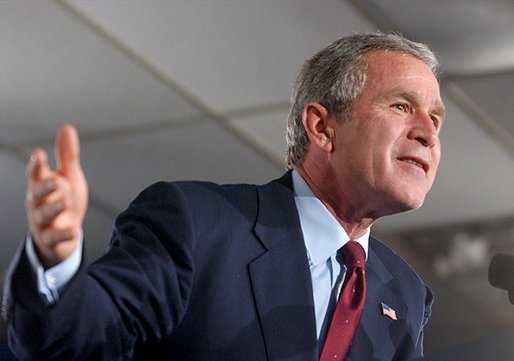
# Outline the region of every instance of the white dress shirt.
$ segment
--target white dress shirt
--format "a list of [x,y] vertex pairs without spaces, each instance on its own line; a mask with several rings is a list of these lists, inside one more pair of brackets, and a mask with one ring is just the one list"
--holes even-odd
[[30,233],[26,239],[25,250],[30,263],[37,276],[37,285],[39,293],[44,296],[48,304],[54,304],[58,299],[59,295],[59,291],[75,274],[80,266],[82,259],[82,231],[79,236],[80,238],[80,242],[72,254],[64,261],[50,268],[45,271],[36,253]]

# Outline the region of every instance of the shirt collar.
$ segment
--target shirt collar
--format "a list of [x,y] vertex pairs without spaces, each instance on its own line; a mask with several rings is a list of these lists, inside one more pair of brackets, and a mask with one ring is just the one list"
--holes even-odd
[[[305,244],[310,262],[315,265],[326,261],[327,259],[336,254],[339,249],[347,243],[350,239],[345,230],[321,201],[317,198],[308,185],[298,172],[293,170],[292,174],[295,197],[295,201],[299,214],[300,222]],[[363,247],[367,258],[370,229],[368,228],[364,234],[355,240]]]

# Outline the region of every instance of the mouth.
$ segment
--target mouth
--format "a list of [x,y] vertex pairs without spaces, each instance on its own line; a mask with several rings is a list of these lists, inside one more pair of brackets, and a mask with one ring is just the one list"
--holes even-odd
[[410,164],[419,168],[425,173],[428,173],[429,169],[429,163],[424,160],[420,158],[414,157],[402,157],[397,159],[399,160],[399,161]]

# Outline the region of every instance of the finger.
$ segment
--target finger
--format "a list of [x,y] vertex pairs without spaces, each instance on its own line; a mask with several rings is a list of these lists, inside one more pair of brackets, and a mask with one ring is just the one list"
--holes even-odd
[[45,248],[48,249],[53,247],[59,243],[68,241],[72,240],[77,236],[77,232],[71,228],[62,230],[60,229],[49,228],[41,231],[38,238],[40,242],[37,242]]
[[55,149],[58,171],[62,174],[69,175],[76,170],[80,168],[80,148],[79,137],[76,129],[72,125],[66,124],[59,129],[56,140]]
[[50,167],[48,163],[48,157],[46,153],[43,149],[39,148],[34,150],[31,156],[27,166],[27,175],[30,180],[41,180],[53,174],[53,172]]
[[33,212],[33,218],[34,226],[40,229],[45,227],[51,224],[57,217],[60,214],[64,211],[65,207],[65,203],[62,201],[57,201],[52,203],[43,205],[37,208]]
[[27,197],[26,199],[30,206],[34,207],[38,205],[47,197],[52,193],[57,190],[57,182],[52,178],[42,181],[32,182],[27,192]]

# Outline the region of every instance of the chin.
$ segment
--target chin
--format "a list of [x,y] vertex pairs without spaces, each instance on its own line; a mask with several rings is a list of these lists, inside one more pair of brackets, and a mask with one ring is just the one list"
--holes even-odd
[[424,204],[426,193],[422,188],[421,186],[417,187],[413,186],[410,184],[403,183],[402,185],[396,185],[387,189],[379,196],[375,199],[381,199],[383,202],[383,212],[389,215],[406,212],[418,209]]
[[419,200],[419,197],[415,198],[412,198],[404,201],[403,203],[405,210],[404,208],[404,212],[414,210],[421,208],[424,202],[424,197],[420,199]]
[[425,183],[411,182],[403,182],[401,186],[395,188],[393,194],[391,194],[396,200],[399,204],[403,205],[406,210],[414,210],[419,208],[423,205],[429,188]]
[[421,195],[416,193],[412,194],[406,193],[396,196],[396,207],[397,213],[405,212],[415,210],[421,208],[423,204],[425,199],[425,194]]

